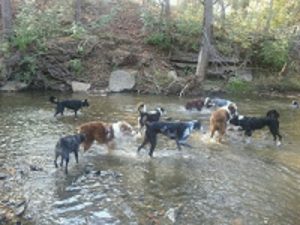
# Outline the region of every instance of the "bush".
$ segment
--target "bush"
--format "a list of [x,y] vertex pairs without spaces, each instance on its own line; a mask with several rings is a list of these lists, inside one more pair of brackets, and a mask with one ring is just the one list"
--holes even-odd
[[42,46],[48,38],[50,38],[56,35],[60,32],[60,27],[58,22],[57,13],[55,10],[49,10],[41,12],[40,11],[36,12],[34,6],[27,3],[22,6],[20,13],[17,16],[15,24],[15,35],[12,41],[13,44],[17,49],[25,51],[27,47],[33,43],[37,44],[37,46]]
[[69,61],[69,66],[71,70],[72,71],[77,75],[81,74],[83,70],[83,66],[81,60],[79,59],[73,59]]
[[287,39],[283,40],[284,39],[276,39],[274,40],[264,40],[261,44],[261,48],[259,49],[258,56],[263,66],[272,67],[277,71],[281,69],[286,61],[287,61],[288,53],[288,43]]
[[231,93],[234,94],[241,94],[246,92],[250,92],[252,89],[252,87],[249,82],[238,79],[231,79],[228,83],[226,87],[226,90]]
[[167,35],[164,33],[151,33],[153,34],[149,34],[149,35],[146,39],[146,43],[152,45],[158,46],[160,48],[164,50],[166,50],[170,49],[171,45],[171,38]]

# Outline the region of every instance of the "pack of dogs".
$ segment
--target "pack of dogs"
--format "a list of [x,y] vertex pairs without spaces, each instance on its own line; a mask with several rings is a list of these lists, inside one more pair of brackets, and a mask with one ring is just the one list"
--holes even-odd
[[[168,121],[162,117],[166,114],[166,110],[160,106],[156,107],[154,110],[148,111],[145,103],[139,103],[137,106],[138,118],[137,131],[127,121],[120,121],[109,123],[102,121],[93,121],[82,124],[76,128],[77,133],[60,138],[55,147],[55,155],[54,166],[58,167],[57,161],[58,157],[61,157],[60,165],[62,168],[65,161],[65,173],[68,174],[69,153],[74,153],[77,164],[78,162],[78,153],[81,145],[85,153],[89,150],[95,141],[99,144],[103,144],[110,148],[114,148],[116,143],[123,139],[128,140],[128,139],[137,140],[137,134],[144,134],[143,140],[137,149],[137,153],[147,145],[151,145],[148,154],[152,158],[157,145],[158,136],[162,135],[175,142],[178,150],[183,146],[190,148],[194,147],[187,142],[193,132],[203,129],[201,122],[199,120],[181,121]],[[210,139],[214,139],[216,133],[218,133],[217,142],[222,143],[229,124],[239,127],[244,133],[244,137],[251,137],[254,131],[267,127],[273,137],[274,142],[279,146],[281,143],[282,137],[279,130],[279,121],[280,115],[278,111],[274,109],[267,111],[266,115],[261,117],[244,116],[238,113],[238,109],[236,103],[226,99],[205,97],[191,100],[186,102],[185,107],[186,110],[195,110],[200,111],[204,108],[212,110],[209,119],[209,123]],[[89,103],[87,99],[81,100],[76,99],[64,100],[59,101],[57,97],[51,96],[48,101],[56,105],[54,117],[59,114],[63,115],[65,108],[74,111],[76,119],[78,117],[77,112],[84,107],[88,107]],[[292,108],[299,108],[298,101],[292,101]]]

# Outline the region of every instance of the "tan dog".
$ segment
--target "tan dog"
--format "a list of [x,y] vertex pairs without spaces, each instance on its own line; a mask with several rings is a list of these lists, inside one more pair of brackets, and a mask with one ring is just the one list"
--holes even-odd
[[106,144],[110,149],[113,145],[113,141],[116,139],[128,138],[133,137],[137,134],[136,133],[130,124],[124,121],[119,121],[115,123],[110,124],[99,121],[92,121],[94,122],[90,122],[83,124],[77,128],[79,134],[80,133],[84,133],[86,138],[84,142],[83,143],[84,151],[87,151],[91,146],[95,140],[100,144]]
[[219,135],[218,140],[219,143],[221,143],[222,139],[226,132],[227,124],[231,118],[235,115],[237,115],[237,108],[236,104],[232,103],[228,105],[218,109],[211,114],[210,121],[210,128],[211,136],[209,137],[213,138],[215,132],[218,131]]

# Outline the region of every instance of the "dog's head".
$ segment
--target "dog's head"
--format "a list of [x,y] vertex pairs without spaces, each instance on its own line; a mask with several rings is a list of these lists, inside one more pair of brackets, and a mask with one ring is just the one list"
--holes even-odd
[[234,125],[237,126],[239,126],[241,121],[244,119],[244,116],[240,115],[234,115],[230,120],[229,122]]
[[146,106],[143,102],[139,102],[141,103],[138,103],[137,107],[137,111],[141,113],[145,113],[147,111]]
[[86,99],[82,101],[82,106],[84,107],[88,107],[89,105],[89,103],[87,99]]
[[228,112],[229,116],[230,119],[234,117],[234,116],[238,116],[238,114],[237,107],[235,103],[231,103],[228,105],[221,108],[223,108]]
[[116,138],[120,138],[133,137],[137,134],[136,133],[131,125],[125,121],[119,121],[117,122],[112,124],[113,131],[114,133],[114,137]]
[[162,115],[166,114],[166,113],[165,109],[161,107],[157,107],[156,110],[160,115]]
[[80,141],[80,143],[81,143],[86,140],[86,135],[84,133],[81,133],[77,134]]
[[269,110],[266,115],[266,117],[278,120],[280,116],[280,114],[274,109],[270,110]]
[[200,130],[202,125],[201,126],[201,122],[197,120],[193,121],[193,130]]
[[213,106],[214,106],[214,105],[210,97],[206,97],[204,101],[204,106],[208,108],[209,108]]
[[291,106],[292,108],[297,109],[299,108],[299,104],[298,101],[294,100],[293,99]]

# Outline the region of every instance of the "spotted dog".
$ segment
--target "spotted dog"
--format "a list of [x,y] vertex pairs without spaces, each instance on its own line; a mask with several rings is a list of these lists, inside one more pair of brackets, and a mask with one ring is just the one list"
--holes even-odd
[[177,147],[180,151],[181,149],[181,144],[182,146],[193,147],[187,143],[186,142],[188,138],[191,134],[193,130],[198,130],[202,127],[200,122],[195,120],[196,121],[180,122],[159,122],[161,121],[149,123],[148,121],[146,124],[146,130],[144,139],[142,144],[138,147],[137,152],[139,152],[146,144],[150,143],[150,147],[149,156],[152,157],[157,143],[157,136],[158,134],[162,134],[166,136],[171,139],[176,141]]

